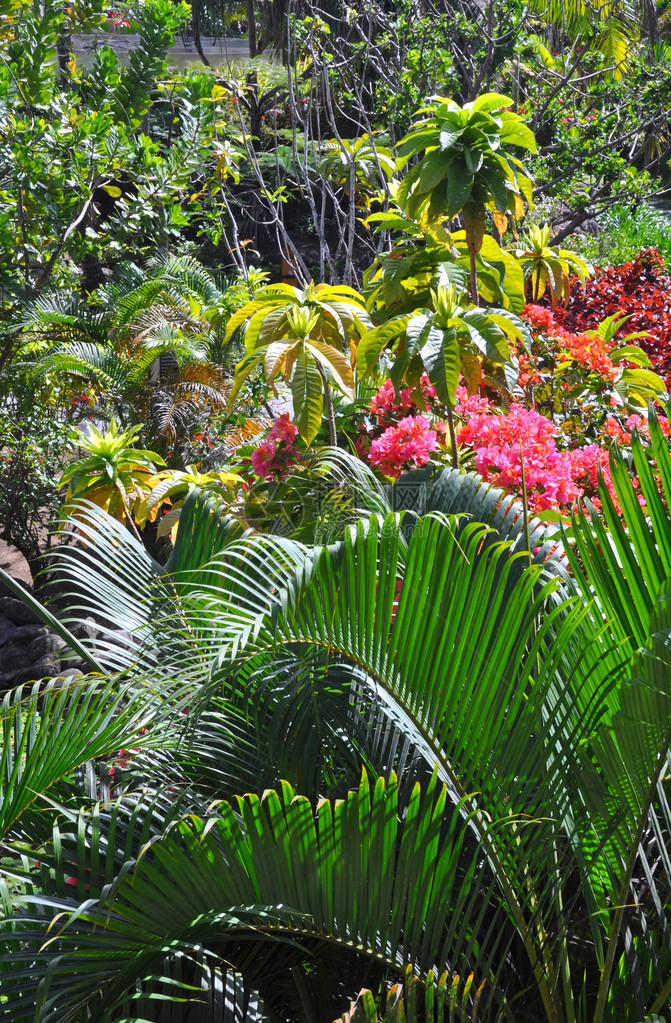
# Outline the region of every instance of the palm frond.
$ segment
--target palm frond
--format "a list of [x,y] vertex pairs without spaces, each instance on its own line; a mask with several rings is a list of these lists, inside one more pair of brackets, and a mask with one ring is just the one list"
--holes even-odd
[[[671,522],[668,511],[671,494],[671,457],[654,409],[649,413],[650,447],[645,449],[639,437],[634,437],[632,444],[634,467],[639,481],[640,493],[634,489],[627,463],[615,449],[611,455],[611,474],[620,509],[616,507],[605,485],[599,488],[601,507],[600,513],[587,501],[574,513],[572,529],[565,531],[565,546],[574,576],[584,593],[596,598],[599,608],[620,644],[626,647],[630,656],[648,641],[650,620],[658,594],[671,573]],[[661,481],[661,492],[657,484],[656,473]],[[643,508],[639,502],[639,493],[645,503]]]
[[154,687],[94,678],[50,682],[45,686],[19,687],[4,696],[0,718],[2,730],[2,747],[0,755],[0,836],[5,842],[10,835],[24,834],[33,839],[44,832],[44,803],[38,803],[58,781],[73,773],[78,766],[97,757],[114,757],[121,748],[134,746],[140,749],[164,749],[176,745],[177,735],[171,736],[165,721],[166,702]]
[[[51,902],[26,895],[25,923],[16,914],[4,942],[9,948],[32,947],[23,967],[15,956],[12,976],[4,987],[0,1015],[27,1022],[26,1006],[39,994],[44,1022],[72,1019],[86,1005],[101,1007],[102,991],[106,1013],[123,1004],[140,979],[155,977],[167,954],[201,960],[216,948],[231,962],[240,938],[257,943],[284,936],[295,943],[315,939],[344,945],[402,972],[408,960],[424,975],[437,963],[449,963],[455,932],[462,930],[464,955],[474,938],[467,920],[484,893],[464,888],[461,855],[466,826],[459,812],[445,816],[447,793],[434,776],[425,793],[416,788],[401,824],[394,778],[372,786],[364,773],[359,788],[333,804],[324,800],[315,809],[285,782],[279,790],[218,805],[216,815],[208,820],[190,816],[145,848],[129,870],[96,897],[76,907],[54,899],[52,905],[60,914],[51,931],[51,940],[38,949],[40,929],[35,927],[35,906],[45,903],[48,917]],[[445,906],[454,907],[447,922]],[[169,877],[170,899],[164,898]],[[496,946],[503,951],[500,932]]]

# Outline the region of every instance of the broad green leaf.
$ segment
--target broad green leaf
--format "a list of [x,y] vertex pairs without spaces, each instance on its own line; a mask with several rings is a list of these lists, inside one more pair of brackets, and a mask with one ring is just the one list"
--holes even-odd
[[453,329],[445,331],[433,326],[427,331],[425,343],[420,353],[429,378],[436,390],[439,400],[453,408],[456,403],[456,391],[459,384],[460,366],[460,350],[456,333]]
[[497,93],[484,93],[477,97],[472,103],[467,105],[473,113],[486,113],[503,108],[507,108],[513,105],[513,101],[510,97]]
[[469,173],[464,163],[456,159],[452,164],[448,173],[446,193],[446,212],[448,217],[453,217],[463,209],[464,205],[471,193],[474,179],[473,175]]
[[431,191],[446,177],[450,163],[445,157],[445,154],[440,150],[436,150],[427,154],[422,160],[419,166],[418,182],[416,190],[417,194],[423,194]]
[[291,384],[295,420],[302,438],[306,444],[310,444],[321,426],[323,409],[323,392],[322,379],[315,365],[313,356],[301,345],[297,350]]

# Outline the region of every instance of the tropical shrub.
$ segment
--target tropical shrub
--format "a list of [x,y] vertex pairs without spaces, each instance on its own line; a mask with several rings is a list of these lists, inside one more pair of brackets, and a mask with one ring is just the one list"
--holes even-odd
[[402,180],[396,198],[409,219],[438,223],[462,214],[470,265],[470,296],[473,303],[478,305],[478,293],[476,257],[481,248],[486,230],[486,212],[490,209],[495,217],[504,218],[508,214],[521,219],[525,202],[532,205],[531,184],[528,171],[515,151],[536,152],[536,143],[533,133],[519,115],[506,109],[514,105],[511,98],[495,93],[484,93],[462,107],[451,100],[438,97],[417,112],[424,115],[411,126],[411,131],[398,143],[398,154],[406,160],[419,153],[424,154]]
[[562,325],[562,319],[543,306],[527,306],[524,314],[531,327],[531,344],[528,349],[518,348],[519,374],[516,391],[524,396],[525,403],[546,412],[570,437],[571,443],[588,436],[594,439],[599,435],[606,416],[617,414],[623,417],[644,410],[649,402],[665,392],[664,379],[650,370],[651,362],[640,344],[647,338],[644,332],[623,333],[628,316],[609,316],[592,328],[574,334]]
[[361,296],[351,287],[316,284],[311,282],[305,290],[282,284],[262,289],[254,300],[247,303],[230,318],[224,338],[230,339],[239,328],[243,329],[246,356],[238,364],[230,401],[234,399],[251,372],[261,365],[268,384],[272,385],[277,377],[290,381],[296,421],[303,440],[310,444],[319,430],[325,407],[331,444],[336,444],[335,423],[330,387],[332,381],[346,396],[353,397],[353,379],[352,366],[357,339],[371,322]]
[[549,289],[551,303],[553,307],[559,302],[567,303],[570,295],[570,286],[569,273],[575,274],[584,286],[586,277],[592,269],[577,253],[550,244],[552,231],[549,225],[530,227],[526,236],[520,239],[515,249],[515,255],[523,268],[525,279],[529,284],[531,301],[538,302]]
[[133,506],[140,502],[150,488],[158,468],[166,464],[155,452],[132,447],[141,430],[141,426],[134,426],[122,431],[113,419],[104,434],[92,423],[86,426],[86,434],[82,433],[78,439],[78,446],[88,452],[87,456],[70,462],[65,468],[60,479],[61,485],[68,485],[65,497],[65,510],[69,511],[73,504],[83,501],[92,502],[104,508],[121,521],[126,521],[135,531]]
[[671,380],[671,312],[668,304],[671,291],[671,277],[664,271],[664,261],[656,250],[648,250],[640,253],[634,260],[622,265],[597,268],[594,279],[588,282],[584,288],[576,281],[572,286],[571,301],[567,310],[555,310],[556,319],[569,330],[579,332],[596,328],[603,319],[610,316],[628,316],[626,331],[645,332],[646,337],[641,334],[641,346],[650,358],[653,369],[663,377],[668,385]]
[[61,503],[61,474],[70,457],[74,431],[70,422],[61,414],[52,409],[48,415],[39,405],[26,410],[18,400],[0,404],[0,518],[2,539],[17,548],[26,558],[35,576],[41,565],[40,558],[54,539],[48,528],[56,521]]
[[[3,761],[6,867],[27,889],[4,893],[12,924],[5,930],[1,1013],[17,1021],[33,1019],[38,989],[54,1021],[84,1010],[100,1019],[142,1006],[143,1018],[156,1020],[155,999],[197,999],[239,984],[242,1004],[289,1019],[339,1015],[362,985],[384,993],[386,978],[402,979],[408,965],[437,1005],[450,1006],[465,1019],[506,1019],[511,1001],[538,1019],[636,1023],[665,1009],[669,997],[666,845],[670,822],[665,789],[671,720],[668,645],[671,629],[666,571],[671,524],[638,441],[633,452],[651,518],[639,509],[626,465],[614,458],[612,472],[629,535],[618,528],[606,489],[600,495],[614,534],[614,549],[604,543],[599,520],[580,513],[567,540],[575,578],[562,581],[503,542],[488,542],[489,529],[438,513],[417,520],[407,543],[397,518],[370,517],[327,548],[231,531],[230,521],[208,497],[189,495],[171,563],[158,567],[128,532],[93,506],[78,524],[85,542],[80,555],[64,548],[61,569],[77,591],[81,615],[104,594],[106,619],[127,629],[129,649],[96,647],[104,665],[126,668],[132,681],[106,680],[104,697],[124,711],[98,727],[101,684],[95,678],[47,692],[40,711],[36,694],[8,696],[3,711],[7,736],[19,735],[19,714],[31,716],[18,769]],[[72,771],[86,749],[108,756],[137,746],[134,755],[120,754],[125,778],[140,787],[70,820],[53,798],[77,798]],[[671,459],[653,414],[650,426],[652,450],[662,479],[671,481]],[[23,841],[39,817],[41,844],[22,862]],[[31,812],[35,791],[51,793],[39,815]],[[654,940],[631,943],[633,930]]]

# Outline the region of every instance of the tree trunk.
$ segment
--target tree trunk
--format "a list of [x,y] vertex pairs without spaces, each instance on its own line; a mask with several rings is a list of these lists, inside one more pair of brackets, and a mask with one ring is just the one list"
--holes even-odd
[[200,27],[200,21],[199,0],[194,0],[192,7],[192,23],[194,39],[194,45],[198,53],[201,60],[206,66],[211,67],[211,65],[204,53],[202,47]]
[[246,0],[247,21],[248,29],[249,57],[253,58],[257,56],[257,41],[256,32],[255,9],[254,0]]

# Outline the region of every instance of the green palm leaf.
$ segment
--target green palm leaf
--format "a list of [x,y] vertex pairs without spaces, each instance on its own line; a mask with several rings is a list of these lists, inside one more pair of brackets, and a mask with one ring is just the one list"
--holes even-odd
[[27,826],[26,815],[31,813],[37,800],[86,761],[99,757],[113,757],[120,748],[134,746],[140,749],[169,748],[174,742],[164,724],[166,702],[153,687],[83,678],[57,683],[51,682],[43,690],[38,684],[29,689],[21,687],[5,695],[1,711],[2,745],[0,756],[0,838],[4,839],[20,830],[33,837],[44,829],[31,818],[36,830]]
[[[114,884],[75,912],[56,900],[53,907],[63,914],[52,930],[52,941],[33,952],[26,967],[15,965],[0,1014],[18,1021],[29,1019],[25,1008],[39,981],[44,1023],[70,1020],[86,1002],[93,1008],[93,1019],[108,1019],[140,979],[154,976],[166,957],[188,953],[196,957],[235,945],[243,935],[247,942],[285,936],[296,942],[315,939],[348,947],[402,971],[409,959],[422,974],[437,962],[448,962],[454,934],[463,924],[481,892],[464,893],[460,866],[465,824],[458,810],[445,819],[447,791],[433,779],[423,794],[417,785],[400,824],[395,779],[377,781],[372,788],[365,773],[357,790],[337,802],[322,801],[315,809],[286,783],[260,798],[250,795],[219,805],[215,816],[207,820],[191,816],[143,849],[129,872],[121,872]],[[37,937],[28,895],[24,928],[18,917],[4,942],[10,947]],[[456,907],[446,928],[444,906]],[[167,877],[171,878],[169,900],[165,900]],[[104,990],[103,1003],[95,993]]]

